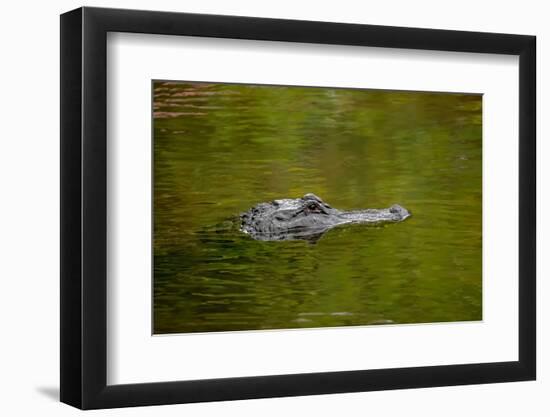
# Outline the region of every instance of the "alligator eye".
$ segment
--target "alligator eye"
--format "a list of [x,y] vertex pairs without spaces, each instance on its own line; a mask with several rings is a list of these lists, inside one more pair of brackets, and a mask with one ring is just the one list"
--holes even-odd
[[312,211],[319,211],[319,207],[316,204],[312,203],[308,205],[308,209]]

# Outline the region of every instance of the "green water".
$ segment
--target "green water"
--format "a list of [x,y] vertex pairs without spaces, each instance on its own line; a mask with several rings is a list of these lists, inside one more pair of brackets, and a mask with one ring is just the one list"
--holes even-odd
[[[481,208],[482,198],[481,95],[439,94],[341,89],[154,82],[153,86],[154,146],[154,333],[172,333],[480,320],[482,316],[482,249]],[[233,218],[258,202],[280,198],[296,198],[312,191],[337,209],[382,208],[398,202],[413,213],[405,222],[379,227],[352,225],[329,230],[315,245],[304,241],[257,242],[238,230]]]

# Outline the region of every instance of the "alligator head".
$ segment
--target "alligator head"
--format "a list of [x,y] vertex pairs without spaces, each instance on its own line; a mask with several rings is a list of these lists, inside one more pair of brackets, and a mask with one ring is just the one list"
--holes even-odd
[[377,224],[402,221],[411,215],[409,211],[397,204],[385,209],[370,209],[350,211],[343,211],[333,208],[316,195],[309,193],[297,199],[282,199],[256,205],[241,215],[241,230],[257,240],[293,240],[298,239],[316,241],[328,230],[336,226],[353,223]]

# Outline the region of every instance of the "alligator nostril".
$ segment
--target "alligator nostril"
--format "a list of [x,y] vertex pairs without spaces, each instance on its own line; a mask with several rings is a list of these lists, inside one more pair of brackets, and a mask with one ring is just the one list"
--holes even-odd
[[402,217],[403,218],[410,216],[410,212],[408,210],[397,204],[393,204],[389,209],[390,213],[398,215]]

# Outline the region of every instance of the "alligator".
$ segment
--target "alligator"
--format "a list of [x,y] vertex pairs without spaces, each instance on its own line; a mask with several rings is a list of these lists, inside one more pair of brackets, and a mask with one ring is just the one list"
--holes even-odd
[[298,199],[280,199],[262,203],[256,205],[240,215],[241,223],[240,230],[256,240],[268,241],[285,240],[306,240],[314,243],[327,231],[339,225],[361,223],[375,225],[400,222],[412,215],[408,210],[399,205],[395,204],[388,208],[344,211],[333,208],[319,197],[311,193],[309,193]]

